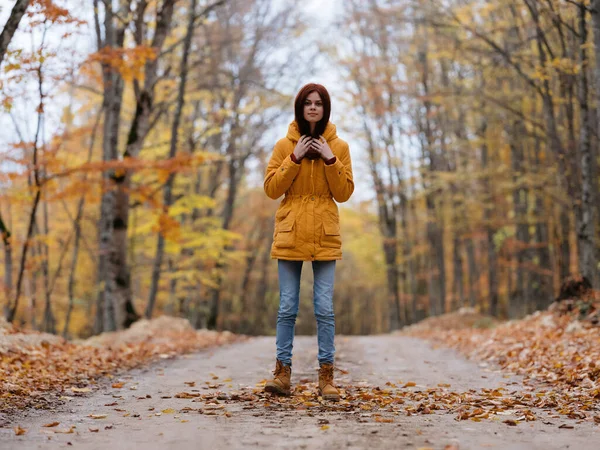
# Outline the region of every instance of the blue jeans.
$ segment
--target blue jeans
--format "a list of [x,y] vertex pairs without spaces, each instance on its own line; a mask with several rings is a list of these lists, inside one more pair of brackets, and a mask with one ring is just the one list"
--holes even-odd
[[[278,267],[280,294],[280,301],[277,320],[276,336],[277,358],[285,365],[291,365],[295,323],[299,307],[299,297],[301,273],[303,261],[296,261],[278,260]],[[334,341],[335,329],[333,302],[335,267],[336,260],[332,261],[313,261],[314,285],[314,312],[317,323],[318,357],[319,364],[328,363],[333,364],[335,351]]]

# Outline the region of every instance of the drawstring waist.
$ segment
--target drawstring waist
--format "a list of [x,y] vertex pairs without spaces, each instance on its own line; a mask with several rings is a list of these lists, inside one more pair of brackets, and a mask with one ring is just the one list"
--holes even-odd
[[306,194],[285,194],[285,198],[297,198],[306,197],[308,198],[313,197],[328,198],[332,198],[334,197],[330,194],[313,194],[310,193]]
[[284,200],[288,199],[290,200],[301,198],[300,204],[297,210],[296,219],[297,221],[306,211],[305,205],[308,205],[309,201],[314,201],[318,199],[328,200],[329,199],[333,200],[333,196],[330,194],[286,194]]

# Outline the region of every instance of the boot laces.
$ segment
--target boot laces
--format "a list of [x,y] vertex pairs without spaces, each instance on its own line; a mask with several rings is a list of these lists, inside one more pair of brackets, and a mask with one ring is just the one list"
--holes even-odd
[[334,368],[333,366],[323,366],[321,367],[320,368],[320,373],[323,380],[326,384],[332,384],[333,382]]
[[279,361],[277,361],[276,366],[274,373],[274,377],[278,377],[281,375],[287,375],[291,370],[290,366],[286,366],[282,363]]

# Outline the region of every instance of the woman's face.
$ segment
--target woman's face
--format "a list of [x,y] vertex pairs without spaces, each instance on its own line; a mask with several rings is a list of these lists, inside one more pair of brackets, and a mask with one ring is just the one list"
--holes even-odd
[[304,119],[310,123],[316,123],[320,121],[323,117],[324,111],[323,103],[319,94],[315,90],[308,95],[305,101],[304,106]]

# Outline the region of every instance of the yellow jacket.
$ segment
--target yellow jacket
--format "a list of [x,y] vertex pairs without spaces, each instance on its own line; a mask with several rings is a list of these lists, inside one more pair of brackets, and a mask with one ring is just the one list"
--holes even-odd
[[289,126],[287,136],[276,143],[265,174],[264,189],[269,198],[276,199],[285,194],[276,213],[271,258],[289,260],[338,260],[342,258],[341,240],[338,208],[334,200],[341,203],[347,201],[353,193],[354,186],[349,147],[345,141],[337,137],[335,125],[329,122],[323,134],[337,160],[332,165],[326,165],[322,159],[312,160],[303,158],[298,165],[290,158],[300,136],[297,124],[294,120]]

